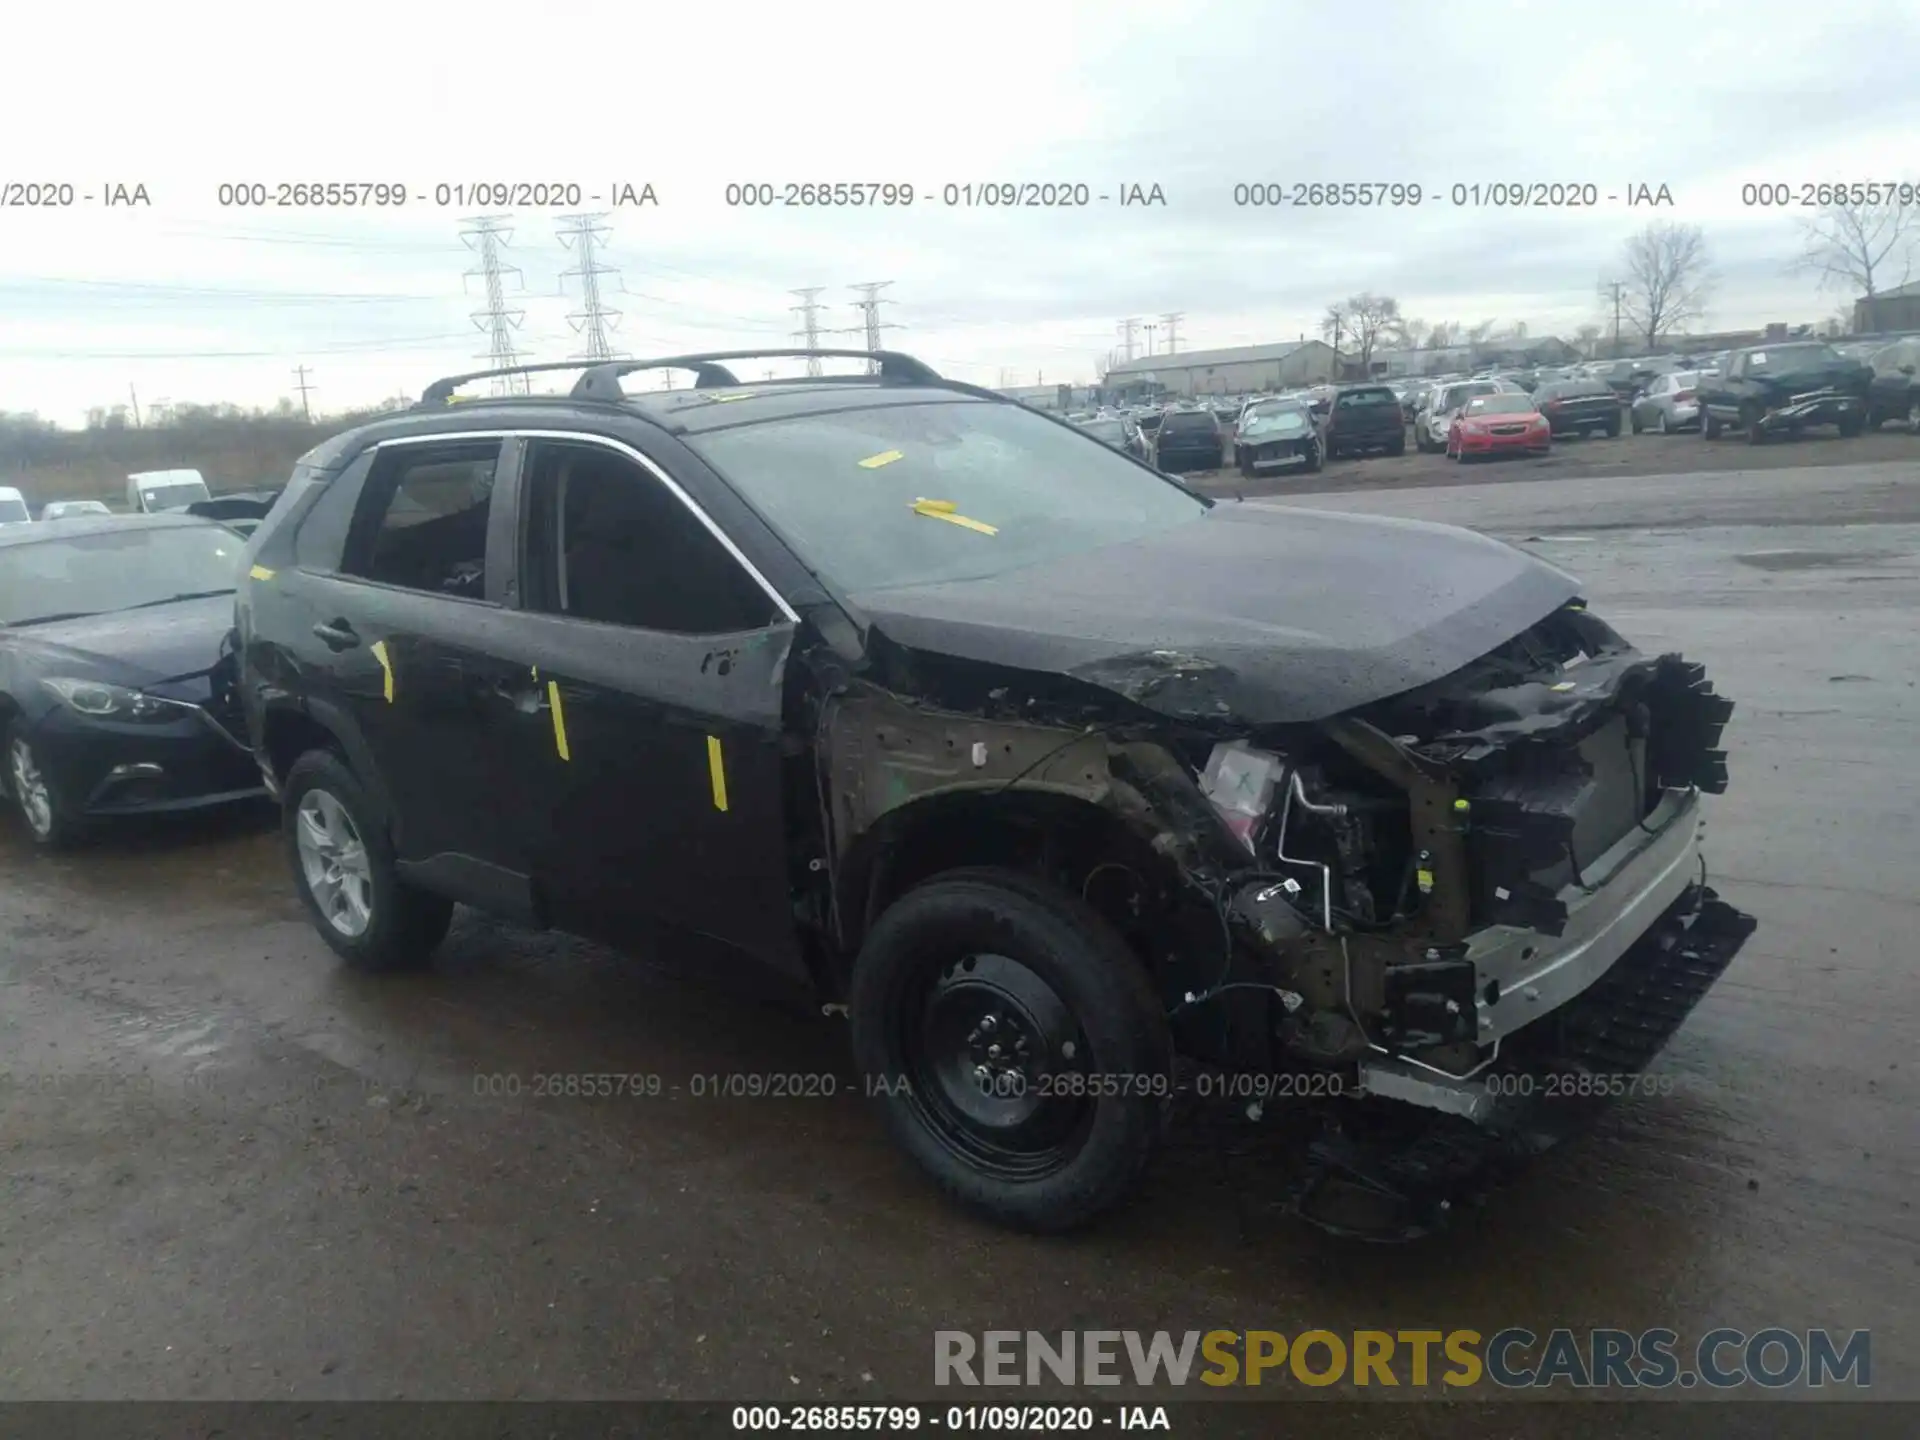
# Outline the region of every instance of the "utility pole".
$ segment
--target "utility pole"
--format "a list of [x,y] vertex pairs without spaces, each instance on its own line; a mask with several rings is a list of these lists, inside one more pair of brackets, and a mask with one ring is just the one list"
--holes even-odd
[[606,361],[615,357],[607,335],[609,329],[616,328],[620,312],[601,301],[600,277],[618,274],[617,270],[600,263],[595,254],[595,245],[603,245],[610,232],[604,223],[606,214],[581,214],[560,217],[561,225],[558,234],[563,246],[579,251],[580,265],[563,273],[561,279],[576,278],[581,281],[582,307],[567,316],[569,324],[585,338],[585,349],[577,358]]
[[301,365],[296,367],[297,387],[301,395],[303,414],[307,422],[311,423],[312,418],[308,396],[310,391],[313,387],[306,378],[308,373],[307,367]]
[[[879,306],[891,302],[880,299],[878,292],[895,282],[866,282],[849,287],[865,297],[854,303],[854,307],[863,313],[866,350],[870,352],[880,350],[880,330],[884,328],[899,328],[890,324],[883,324],[879,318]],[[869,374],[878,373],[879,365],[877,361],[870,361],[868,365]]]
[[1170,355],[1176,353],[1178,336],[1177,329],[1179,322],[1185,318],[1184,312],[1170,312],[1160,317],[1166,331],[1166,353]]
[[[826,287],[807,287],[789,292],[801,297],[803,304],[789,308],[802,316],[803,329],[794,333],[794,337],[803,341],[806,348],[811,350],[819,347],[819,305],[816,298]],[[806,362],[806,372],[810,377],[822,374],[820,359],[811,356]]]
[[129,390],[135,428],[140,428],[142,424],[137,392],[134,385],[130,383]]
[[[470,314],[477,328],[489,336],[490,348],[484,357],[494,369],[507,369],[518,363],[512,335],[523,323],[525,310],[509,309],[505,303],[503,276],[509,273],[519,277],[519,267],[501,264],[500,250],[509,244],[512,232],[506,225],[507,216],[481,216],[468,219],[461,233],[462,242],[479,255],[480,265],[464,273],[463,282],[478,275],[483,281],[486,307]],[[493,394],[531,393],[526,376],[495,376],[491,386]]]
[[1120,322],[1118,327],[1123,340],[1126,361],[1131,362],[1135,357],[1135,337],[1140,321],[1135,317],[1128,317]]
[[1620,281],[1610,282],[1613,300],[1613,322],[1612,355],[1616,358],[1620,352],[1620,336],[1623,286]]

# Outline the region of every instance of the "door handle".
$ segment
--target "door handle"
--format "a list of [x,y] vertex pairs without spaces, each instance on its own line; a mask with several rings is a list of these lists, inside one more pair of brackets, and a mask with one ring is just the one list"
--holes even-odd
[[331,622],[321,622],[312,626],[312,633],[331,649],[337,652],[357,646],[360,640],[350,623],[342,618]]

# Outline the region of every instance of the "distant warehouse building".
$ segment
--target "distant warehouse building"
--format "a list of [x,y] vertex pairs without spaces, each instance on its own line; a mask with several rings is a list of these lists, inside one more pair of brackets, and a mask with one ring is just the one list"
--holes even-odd
[[1853,308],[1852,332],[1857,335],[1869,335],[1896,332],[1920,331],[1920,281],[1916,281],[1857,300]]
[[1305,340],[1296,342],[1173,353],[1138,358],[1113,365],[1105,375],[1105,389],[1117,395],[1154,392],[1190,397],[1295,388],[1332,380],[1336,372],[1335,350],[1321,341]]

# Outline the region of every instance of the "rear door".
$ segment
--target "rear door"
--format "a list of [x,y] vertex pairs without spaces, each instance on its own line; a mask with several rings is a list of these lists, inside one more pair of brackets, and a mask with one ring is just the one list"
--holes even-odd
[[[499,687],[514,674],[491,649],[501,613],[498,577],[509,567],[492,507],[502,448],[500,439],[426,436],[386,442],[376,450],[350,517],[338,565],[302,565],[300,644],[306,646],[310,673],[327,675],[326,698],[347,708],[388,804],[396,855],[409,878],[460,899],[509,914],[530,914],[529,859],[509,762],[511,734],[498,703]],[[296,539],[325,519],[317,505]]]
[[665,926],[747,956],[792,982],[807,979],[796,936],[787,840],[783,716],[785,666],[794,632],[794,615],[659,464],[629,446],[584,435],[527,437],[517,485],[520,529],[518,598],[500,652],[515,668],[516,765],[540,797],[528,822],[536,887],[555,925],[620,944],[644,942]]

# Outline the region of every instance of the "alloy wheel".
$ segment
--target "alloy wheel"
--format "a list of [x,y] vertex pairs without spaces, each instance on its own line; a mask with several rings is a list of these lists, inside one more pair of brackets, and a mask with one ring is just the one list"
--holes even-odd
[[366,847],[351,817],[334,795],[316,788],[301,797],[296,822],[296,839],[305,883],[320,912],[337,932],[350,939],[364,934],[372,921],[372,873]]
[[36,836],[45,839],[53,830],[53,801],[50,788],[26,739],[15,737],[9,749],[10,776],[13,791],[25,819]]

